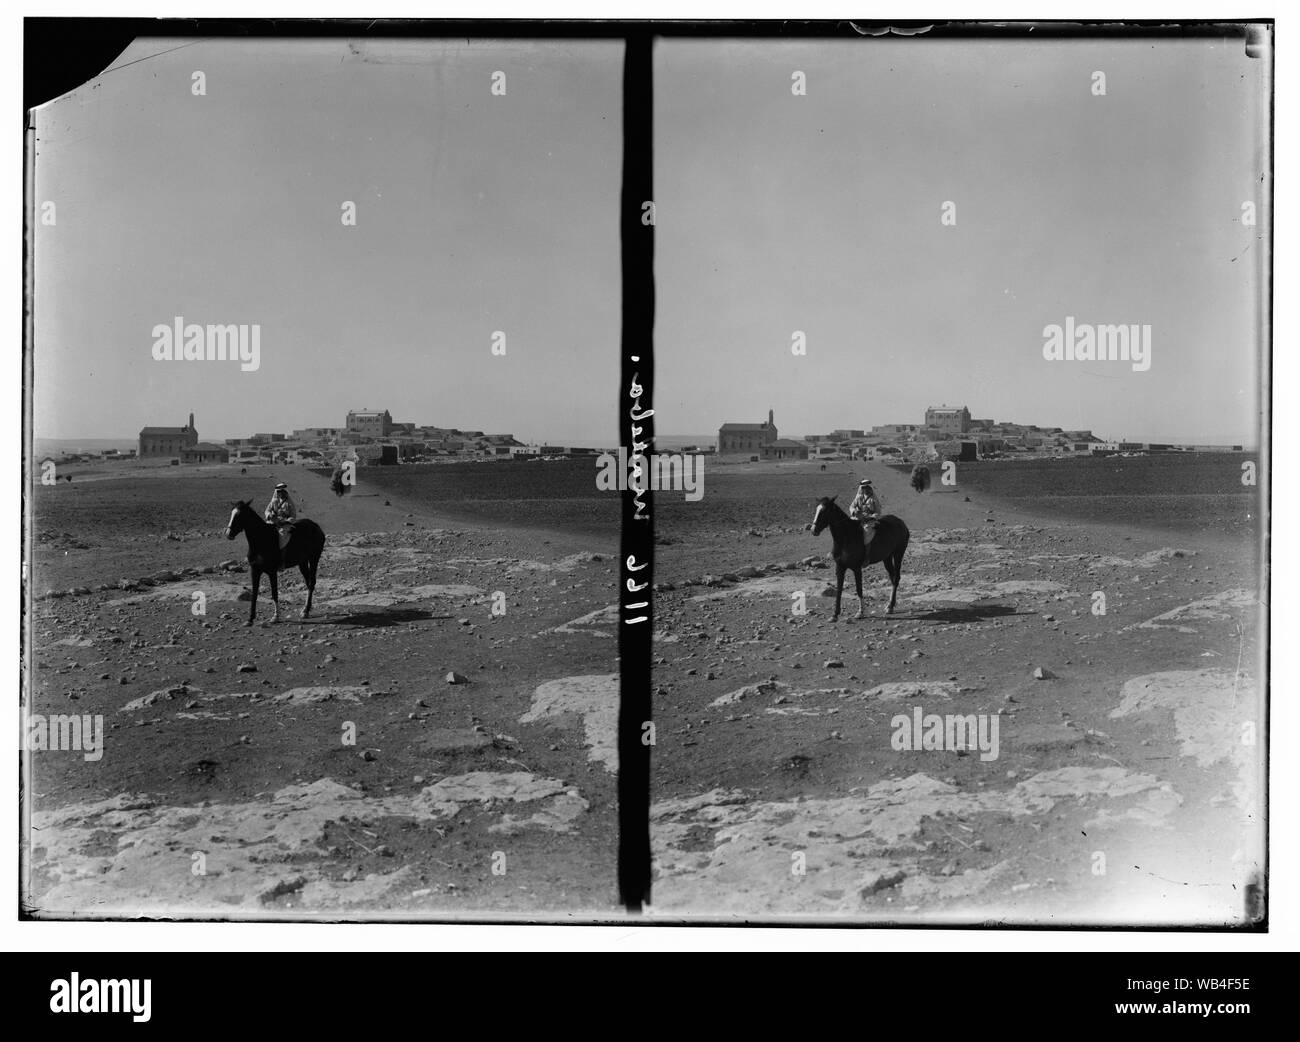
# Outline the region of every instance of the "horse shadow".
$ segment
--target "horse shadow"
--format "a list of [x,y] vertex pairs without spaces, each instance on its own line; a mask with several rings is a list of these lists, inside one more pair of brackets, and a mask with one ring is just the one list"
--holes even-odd
[[977,604],[963,606],[949,605],[926,610],[916,609],[909,611],[898,611],[891,615],[885,617],[890,619],[945,624],[973,623],[1022,615],[1035,615],[1034,611],[1021,611],[1013,606],[1001,604]]
[[395,608],[377,608],[334,615],[327,615],[307,620],[308,624],[349,626],[366,629],[381,628],[424,621],[450,620],[454,617],[449,614],[436,614],[425,609],[393,607]]

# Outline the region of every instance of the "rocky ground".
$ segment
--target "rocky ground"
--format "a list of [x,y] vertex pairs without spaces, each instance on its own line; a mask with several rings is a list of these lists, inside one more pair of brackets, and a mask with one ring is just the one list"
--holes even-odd
[[[850,591],[841,622],[831,623],[829,533],[815,541],[806,528],[819,495],[851,496],[859,472],[798,467],[711,469],[700,503],[656,495],[654,913],[665,917],[842,918],[892,922],[1239,923],[1260,914],[1263,735],[1259,546],[1216,532],[1070,523],[1011,512],[962,489],[913,494],[902,474],[871,468],[887,506],[912,528],[896,615],[883,615],[889,589],[881,566],[869,570],[866,619]],[[39,916],[515,917],[616,914],[616,532],[605,539],[450,522],[380,490],[334,498],[317,475],[291,471],[292,493],[328,534],[312,620],[299,618],[305,595],[296,571],[282,583],[286,620],[273,626],[264,586],[259,625],[246,630],[244,544],[222,538],[231,499],[268,491],[287,469],[177,468],[38,487],[30,617],[32,719],[103,720],[103,751],[31,747],[26,907]],[[899,748],[900,720],[970,716],[998,748]]]
[[[288,480],[303,512],[328,533],[311,620],[300,619],[306,593],[296,570],[281,579],[285,619],[275,625],[264,581],[257,625],[246,630],[246,544],[222,536],[233,498],[259,493],[258,508],[286,469],[214,467],[88,478],[37,489],[30,706],[34,721],[75,714],[87,726],[81,749],[50,749],[30,740],[30,841],[26,906],[36,915],[357,916],[609,915],[617,906],[614,726],[618,693],[614,602],[617,540],[446,524],[362,483],[341,500],[328,493],[326,479],[295,469]],[[87,750],[97,716],[103,723],[102,756]]]
[[[669,916],[853,917],[901,922],[1242,923],[1260,913],[1264,749],[1258,547],[1208,530],[1171,533],[1111,524],[1070,524],[1009,512],[981,497],[939,488],[918,496],[897,471],[804,466],[714,469],[699,504],[657,496],[656,601],[655,910]],[[864,575],[868,617],[858,620],[850,575],[842,619],[833,624],[829,532],[815,542],[807,528],[818,496],[837,494],[846,507],[859,477],[868,475],[912,532],[895,616],[884,615],[889,589],[882,565]],[[975,716],[998,749],[899,748],[902,726],[930,716]]]

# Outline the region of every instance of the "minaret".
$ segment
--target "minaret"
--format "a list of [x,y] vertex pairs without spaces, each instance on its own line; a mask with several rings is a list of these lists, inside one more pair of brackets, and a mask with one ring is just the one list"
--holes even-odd
[[774,411],[770,409],[768,417],[768,428],[774,428]]
[[188,427],[190,430],[194,430],[195,426],[194,415],[192,412],[189,414]]

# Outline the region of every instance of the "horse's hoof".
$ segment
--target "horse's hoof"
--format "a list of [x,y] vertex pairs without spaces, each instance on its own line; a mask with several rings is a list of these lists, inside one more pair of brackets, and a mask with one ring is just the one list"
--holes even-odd
[[253,626],[253,620],[248,620],[242,625],[247,628]]

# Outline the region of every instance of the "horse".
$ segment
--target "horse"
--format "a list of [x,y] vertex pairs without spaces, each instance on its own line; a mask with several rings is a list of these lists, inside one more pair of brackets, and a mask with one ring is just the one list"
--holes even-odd
[[819,499],[811,531],[815,537],[829,526],[833,540],[832,556],[835,562],[837,582],[833,621],[837,621],[840,614],[845,572],[850,570],[854,573],[859,604],[858,619],[863,618],[865,607],[862,586],[862,569],[864,565],[883,563],[892,585],[892,593],[886,614],[894,613],[903,558],[910,539],[910,533],[904,522],[894,515],[884,515],[876,522],[874,535],[868,548],[861,523],[850,519],[835,502],[837,496]]
[[233,540],[242,531],[247,537],[252,593],[249,618],[244,626],[252,626],[256,615],[257,601],[262,574],[268,574],[275,611],[274,622],[280,621],[280,608],[278,598],[278,570],[298,566],[307,586],[308,594],[302,618],[306,619],[310,615],[319,561],[325,545],[325,534],[316,523],[308,519],[299,519],[292,524],[290,537],[283,551],[279,545],[279,536],[276,527],[263,520],[246,500],[234,503],[226,531],[226,539]]

